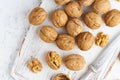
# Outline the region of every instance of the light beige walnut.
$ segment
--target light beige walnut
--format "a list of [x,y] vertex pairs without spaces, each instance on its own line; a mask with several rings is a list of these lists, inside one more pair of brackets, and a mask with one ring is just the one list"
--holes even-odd
[[69,55],[63,59],[64,62],[66,67],[71,70],[76,71],[81,70],[85,67],[86,63],[86,62],[83,56],[76,54],[72,54],[70,55]]
[[55,70],[59,69],[61,65],[62,61],[62,59],[58,53],[54,51],[51,51],[47,53],[46,57],[46,61],[50,68],[54,69]]
[[82,15],[83,11],[81,6],[76,2],[74,1],[72,1],[65,6],[65,10],[68,15],[73,18],[78,18]]
[[67,26],[67,30],[68,34],[74,37],[77,36],[81,31],[82,33],[82,22],[78,19],[72,19],[68,21]]
[[56,39],[58,35],[57,31],[52,27],[48,25],[44,26],[40,29],[39,35],[42,40],[48,43],[54,42]]
[[93,9],[96,13],[103,14],[109,11],[111,7],[110,0],[95,0],[95,1],[92,6]]
[[52,15],[51,19],[53,24],[58,28],[64,27],[66,24],[68,20],[68,16],[67,15],[64,11],[65,10],[58,9],[56,10],[52,13]]
[[93,35],[89,32],[83,32],[79,34],[77,38],[77,44],[79,48],[80,49],[84,51],[86,51],[90,49],[93,45],[95,41],[95,39]]
[[56,3],[60,5],[64,5],[70,2],[72,0],[55,0]]
[[84,6],[89,6],[96,0],[78,0],[81,5]]
[[47,16],[47,13],[43,8],[37,7],[33,9],[29,15],[29,22],[33,25],[39,25],[44,22]]
[[65,74],[61,73],[56,75],[55,76],[53,79],[54,80],[71,80],[69,76]]
[[75,39],[71,36],[67,34],[61,34],[57,37],[56,42],[57,45],[60,49],[65,50],[70,50],[74,48],[75,43]]
[[104,20],[107,26],[114,27],[118,25],[119,23],[120,25],[120,11],[116,9],[114,9],[112,10],[107,13],[106,14]]
[[102,24],[102,18],[97,14],[93,12],[87,12],[84,16],[84,18],[83,18],[86,25],[90,28],[95,30],[96,29],[100,28]]

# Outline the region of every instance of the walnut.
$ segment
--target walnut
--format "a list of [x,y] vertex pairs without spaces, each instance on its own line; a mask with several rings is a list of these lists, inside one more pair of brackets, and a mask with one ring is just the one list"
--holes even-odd
[[62,61],[62,59],[58,53],[54,51],[51,51],[47,53],[46,58],[46,62],[48,63],[49,67],[55,70],[59,69],[61,65]]
[[101,33],[98,33],[96,38],[95,41],[96,45],[103,47],[105,47],[107,44],[109,40],[109,36],[104,34],[102,33],[104,32],[99,32]]
[[84,6],[89,6],[96,0],[78,0],[81,5]]
[[104,20],[107,26],[114,27],[118,25],[119,23],[120,25],[120,11],[115,9],[112,10],[107,13],[106,14]]
[[66,67],[71,70],[76,71],[81,70],[85,67],[86,63],[85,59],[83,59],[85,58],[80,55],[76,54],[72,54],[70,55],[69,55],[63,59],[64,62]]
[[44,22],[47,16],[47,13],[43,8],[37,7],[33,9],[29,15],[29,22],[33,25],[39,25]]
[[86,51],[90,49],[93,45],[95,40],[93,35],[89,32],[83,32],[79,34],[77,38],[77,44],[79,48],[80,49],[84,51]]
[[95,1],[92,6],[93,9],[96,13],[103,14],[109,11],[111,7],[110,1],[108,0],[95,0]]
[[82,15],[83,11],[81,6],[76,2],[74,1],[72,1],[65,6],[65,10],[68,15],[73,18],[78,18]]
[[61,73],[57,74],[53,79],[54,80],[71,80],[69,76],[65,74]]
[[57,45],[60,49],[65,50],[70,50],[74,48],[75,43],[75,39],[69,35],[67,34],[60,34],[56,40]]
[[81,31],[82,33],[82,22],[78,19],[72,19],[68,21],[67,26],[67,30],[68,34],[69,34],[74,37],[77,36]]
[[83,18],[86,25],[90,28],[95,30],[96,29],[100,28],[102,24],[102,18],[97,14],[93,12],[89,12],[85,14],[84,18]]
[[40,29],[40,31],[39,35],[42,40],[48,43],[54,42],[56,39],[58,35],[57,31],[52,27],[48,25],[44,26]]
[[52,17],[51,18],[52,22],[56,27],[60,28],[65,26],[68,20],[68,16],[67,15],[64,11],[65,10],[58,9],[56,10],[52,13]]
[[56,3],[60,5],[64,5],[71,1],[72,0],[55,0]]
[[41,63],[37,58],[33,58],[32,60],[28,62],[28,66],[31,71],[35,73],[36,73],[42,70],[42,64]]

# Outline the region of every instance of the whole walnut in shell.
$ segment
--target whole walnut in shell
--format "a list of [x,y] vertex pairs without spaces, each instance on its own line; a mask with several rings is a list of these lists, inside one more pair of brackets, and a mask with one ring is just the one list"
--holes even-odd
[[75,43],[75,39],[71,36],[67,34],[61,34],[57,37],[56,42],[58,47],[63,50],[70,50],[74,48]]
[[90,49],[93,45],[95,41],[95,39],[93,35],[89,32],[83,32],[79,34],[77,40],[77,44],[79,48],[80,49],[84,51],[86,51]]
[[109,11],[111,7],[110,1],[108,0],[95,0],[95,1],[92,6],[93,9],[96,13],[103,14]]
[[83,19],[84,19],[85,24],[90,28],[93,29],[97,29],[101,27],[102,23],[102,18],[97,14],[93,12],[89,12],[85,14]]
[[52,79],[55,80],[71,80],[69,76],[65,74],[61,73],[59,74],[58,74]]
[[89,6],[96,0],[78,0],[81,5],[84,6]]
[[37,7],[33,9],[29,15],[29,22],[33,25],[39,25],[44,22],[47,16],[47,13],[43,8]]
[[72,1],[65,6],[65,10],[68,15],[73,18],[78,18],[82,15],[83,11],[81,6],[76,2],[74,1]]
[[83,56],[76,54],[72,54],[70,55],[69,55],[63,59],[64,62],[66,67],[71,70],[76,71],[81,70],[85,67],[86,63],[86,62]]
[[65,10],[58,9],[56,10],[52,13],[52,19],[51,17],[52,22],[56,27],[60,28],[65,26],[68,20],[68,16],[67,15],[64,11]]
[[107,26],[113,27],[118,25],[119,23],[120,25],[120,11],[115,9],[112,10],[107,13],[106,14],[104,20]]
[[82,33],[82,22],[78,19],[72,19],[68,21],[67,26],[67,30],[68,34],[74,37],[77,36],[81,31]]
[[72,0],[55,0],[56,3],[60,5],[64,5],[71,1]]
[[48,43],[54,42],[56,39],[58,35],[57,31],[52,27],[47,25],[45,26],[43,26],[40,30],[39,35],[42,40]]

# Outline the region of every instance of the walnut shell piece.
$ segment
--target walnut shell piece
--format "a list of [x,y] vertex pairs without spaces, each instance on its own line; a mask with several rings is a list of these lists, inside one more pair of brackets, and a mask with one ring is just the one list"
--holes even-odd
[[76,2],[74,1],[69,2],[65,7],[65,10],[68,15],[73,18],[78,18],[82,15],[83,11],[81,6]]
[[39,35],[42,40],[48,43],[54,42],[56,39],[58,35],[57,31],[52,27],[48,25],[44,26],[40,29]]
[[64,62],[66,67],[71,70],[76,71],[81,70],[85,67],[86,63],[86,62],[83,56],[76,54],[72,54],[70,55],[69,55],[63,59]]
[[53,79],[54,80],[71,80],[69,76],[65,74],[61,73],[60,73],[56,75],[55,75]]
[[78,19],[72,19],[68,21],[67,26],[67,30],[68,34],[74,37],[77,36],[81,31],[82,33],[82,22]]
[[37,7],[33,9],[29,15],[29,22],[33,25],[39,25],[44,22],[47,16],[47,13],[43,8]]
[[61,65],[62,61],[62,59],[58,53],[54,51],[51,51],[47,53],[46,57],[46,61],[50,68],[54,69],[55,70],[59,69]]
[[55,0],[56,3],[60,5],[64,5],[70,2],[72,0]]
[[70,50],[74,48],[75,44],[75,39],[71,36],[67,34],[62,34],[58,35],[58,36],[56,40],[56,43],[59,48],[63,50]]
[[89,32],[83,32],[79,34],[77,38],[77,44],[79,48],[80,49],[84,51],[86,51],[90,49],[93,45],[95,41],[95,39],[93,35]]
[[81,5],[84,6],[89,6],[96,0],[78,0]]
[[95,1],[92,6],[92,8],[95,12],[99,14],[103,14],[109,11],[111,7],[110,0],[95,0]]
[[51,20],[54,25],[58,28],[64,27],[66,24],[68,20],[68,16],[67,15],[64,11],[65,10],[58,9],[56,10],[55,10],[52,14]]
[[107,26],[114,27],[118,25],[119,23],[120,25],[120,11],[116,9],[114,9],[106,13],[104,20]]
[[102,18],[97,14],[93,12],[87,12],[84,16],[84,18],[83,18],[86,25],[90,28],[95,30],[96,29],[100,28],[102,24]]

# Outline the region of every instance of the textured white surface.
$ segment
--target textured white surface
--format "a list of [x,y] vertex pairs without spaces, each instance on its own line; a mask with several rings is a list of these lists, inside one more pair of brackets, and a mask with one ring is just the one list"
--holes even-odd
[[[13,64],[16,57],[17,52],[21,44],[21,42],[25,33],[30,25],[29,24],[27,18],[28,14],[31,10],[33,8],[39,4],[39,0],[0,0],[0,80],[15,80],[10,76],[10,72]],[[66,52],[67,51],[62,51],[55,47],[55,50],[61,53],[66,53],[66,54],[63,55],[67,55],[70,53],[78,53],[84,56],[87,62],[87,65],[91,63],[102,50],[102,49],[96,46],[94,46],[90,51],[84,52],[80,51],[76,46],[75,49],[77,50],[74,50]],[[102,31],[110,35],[110,40],[112,40],[117,33],[120,32],[120,25],[117,27],[113,28],[109,28],[104,25],[101,28],[95,31],[91,30],[86,27],[84,27],[84,31],[88,31],[89,30],[91,32],[95,35],[98,33],[96,32]],[[120,78],[120,62],[118,61],[117,61],[111,72],[108,77],[109,77],[109,80],[113,80],[117,78]],[[43,0],[42,8],[43,6],[49,12],[52,10],[49,8],[53,7],[54,9],[54,5],[49,3],[52,3],[50,2],[55,0]],[[116,8],[120,10],[120,3],[116,2],[116,0],[111,0],[112,8]],[[50,46],[54,45],[55,46],[54,44],[47,44],[43,42],[45,44],[50,47]],[[51,71],[48,66],[44,63],[46,65],[44,69],[44,71],[46,67],[47,68]],[[76,75],[78,75],[85,71],[84,70],[80,72]],[[43,62],[45,61],[43,59],[39,59]],[[75,72],[70,72],[70,75],[73,75],[71,74]],[[47,21],[47,20],[43,23],[45,24]],[[43,54],[44,56],[44,53],[40,53]],[[67,70],[66,67],[65,70]],[[57,73],[61,71],[56,72]],[[46,78],[49,80],[47,77]],[[39,26],[38,28],[40,28]],[[39,52],[41,52],[40,50]],[[63,56],[62,54],[61,55]],[[73,76],[74,78],[74,75]]]

